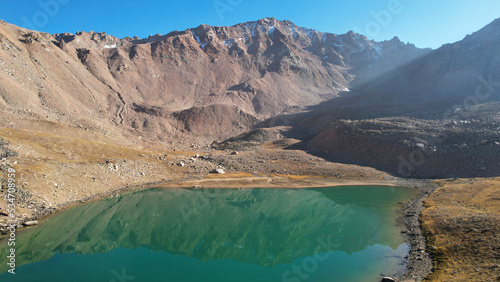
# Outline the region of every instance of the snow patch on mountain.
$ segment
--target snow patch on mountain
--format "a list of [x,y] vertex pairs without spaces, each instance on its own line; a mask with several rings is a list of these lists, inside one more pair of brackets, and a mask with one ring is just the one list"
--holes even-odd
[[197,41],[199,44],[201,48],[201,49],[205,49],[204,48],[208,43],[209,42],[205,43],[202,43],[200,39],[194,32],[195,31],[191,31],[193,36]]

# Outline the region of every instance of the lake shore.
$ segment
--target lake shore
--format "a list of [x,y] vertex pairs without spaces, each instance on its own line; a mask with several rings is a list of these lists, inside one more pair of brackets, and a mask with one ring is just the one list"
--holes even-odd
[[191,188],[196,186],[199,188],[293,188],[297,189],[306,188],[315,188],[341,186],[353,186],[364,185],[375,186],[379,185],[401,187],[416,189],[420,191],[416,197],[405,204],[404,209],[404,225],[406,229],[403,234],[406,240],[411,246],[407,261],[407,272],[401,277],[395,277],[402,281],[421,281],[431,273],[433,268],[433,259],[427,250],[426,237],[421,227],[419,219],[421,213],[424,209],[424,201],[438,186],[429,180],[405,179],[379,180],[357,180],[294,176],[288,176],[286,177],[253,177],[234,178],[230,177],[224,178],[208,179],[185,181],[164,184],[159,186],[159,188],[171,188],[178,187]]
[[[301,150],[284,150],[271,145],[234,154],[230,151],[213,150],[209,148],[183,151],[136,148],[83,140],[76,138],[35,132],[1,128],[0,132],[10,143],[9,147],[19,155],[3,160],[0,164],[3,170],[9,167],[15,168],[19,191],[17,197],[17,219],[21,228],[23,222],[48,218],[52,214],[78,204],[119,195],[128,191],[136,191],[155,187],[164,188],[192,188],[198,185],[204,188],[239,188],[249,187],[272,188],[304,188],[352,185],[377,185],[407,187],[420,189],[424,194],[406,208],[406,213],[416,215],[406,217],[408,242],[413,246],[409,258],[409,271],[405,277],[417,277],[413,280],[421,280],[431,271],[432,262],[422,262],[419,255],[421,246],[425,246],[425,238],[421,234],[418,216],[422,208],[422,202],[434,186],[430,181],[399,178],[369,167],[331,162]],[[0,215],[0,229],[4,230],[8,219],[6,215]],[[225,174],[212,173],[218,167],[224,167]],[[0,203],[0,214],[8,209],[4,204]]]
[[407,272],[401,277],[395,277],[403,281],[421,281],[431,273],[433,264],[432,258],[426,250],[426,239],[420,226],[419,216],[423,209],[423,201],[438,187],[427,180],[405,179],[392,179],[388,180],[378,179],[341,179],[329,177],[289,175],[257,176],[247,176],[246,174],[234,173],[225,175],[211,175],[205,178],[194,179],[190,177],[176,180],[147,183],[140,185],[127,186],[95,195],[76,201],[69,201],[54,208],[43,209],[34,217],[28,218],[24,221],[47,220],[54,214],[79,204],[86,203],[109,197],[115,197],[128,192],[132,192],[154,188],[170,189],[187,188],[199,189],[210,188],[224,188],[228,189],[241,188],[258,188],[267,189],[271,188],[298,189],[344,186],[389,186],[410,188],[419,190],[417,197],[406,203],[404,207],[404,218],[402,223],[407,228],[403,232],[405,239],[411,246],[407,261]]

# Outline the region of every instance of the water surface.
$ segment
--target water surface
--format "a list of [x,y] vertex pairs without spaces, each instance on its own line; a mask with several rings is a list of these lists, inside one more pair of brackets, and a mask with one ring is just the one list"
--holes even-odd
[[382,275],[396,275],[405,272],[404,257],[410,249],[400,234],[402,226],[397,224],[403,202],[414,196],[416,191],[402,188],[375,186],[347,186],[315,189],[157,189],[132,193],[77,206],[54,216],[39,226],[18,234],[16,251],[17,259],[16,276],[6,273],[7,242],[0,243],[0,281],[291,281],[379,281]]

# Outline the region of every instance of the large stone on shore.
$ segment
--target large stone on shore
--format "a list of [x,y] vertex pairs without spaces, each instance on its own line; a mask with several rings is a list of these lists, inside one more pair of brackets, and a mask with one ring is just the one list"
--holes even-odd
[[24,222],[23,225],[26,226],[32,226],[37,225],[40,223],[37,221],[26,221],[28,222]]
[[214,169],[213,171],[211,171],[212,173],[223,174],[225,173],[225,170],[222,168],[218,168]]

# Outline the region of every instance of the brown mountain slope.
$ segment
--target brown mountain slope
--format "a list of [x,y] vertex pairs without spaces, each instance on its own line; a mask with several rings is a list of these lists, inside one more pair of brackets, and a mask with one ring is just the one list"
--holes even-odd
[[496,176],[500,174],[500,90],[500,18],[477,32],[454,44],[448,44],[428,54],[399,67],[373,80],[360,83],[350,94],[326,103],[312,113],[312,117],[303,121],[305,125],[312,124],[318,133],[309,144],[310,149],[338,161],[369,165],[402,176],[425,177],[453,177]]
[[[306,140],[318,134],[308,145],[311,151],[328,155],[338,161],[366,164],[407,176],[450,176],[452,172],[485,175],[497,174],[496,163],[486,158],[498,154],[498,112],[497,95],[474,95],[478,85],[489,91],[487,83],[498,74],[498,20],[460,42],[433,51],[418,49],[395,38],[385,42],[369,41],[366,37],[351,32],[341,35],[330,34],[299,27],[290,22],[268,18],[229,27],[215,27],[204,25],[191,29],[153,36],[146,39],[130,38],[118,39],[104,33],[85,32],[50,35],[26,30],[1,22],[2,47],[0,54],[2,68],[0,86],[2,113],[0,117],[1,126],[33,129],[36,122],[45,121],[90,130],[93,135],[118,141],[181,146],[230,138],[258,126],[275,126],[290,125],[307,133],[294,138]],[[435,136],[452,136],[434,150],[440,150],[417,169],[400,173],[401,155],[405,159],[424,145],[432,148]],[[364,121],[352,131],[345,119]],[[445,127],[442,119],[463,123],[459,126]],[[460,169],[444,169],[450,162],[459,164]],[[484,143],[493,147],[463,150]],[[417,123],[404,117],[428,119]],[[311,109],[307,114],[293,115]]]
[[444,45],[440,48],[383,74],[374,74],[375,78],[357,83],[351,94],[347,97],[333,101],[328,110],[341,108],[343,118],[369,118],[399,116],[408,116],[427,119],[462,118],[468,118],[464,113],[459,113],[453,110],[459,108],[463,109],[472,106],[500,101],[500,31],[500,18],[489,25],[458,42]]
[[[75,35],[69,33],[52,35],[25,30],[2,22],[0,32],[4,48],[0,50],[3,68],[1,85],[4,113],[28,111],[38,119],[53,121],[69,125],[86,121],[99,131],[110,132],[112,128],[128,138],[141,136],[145,140],[154,142],[193,136],[203,143],[226,137],[229,132],[237,134],[250,129],[257,121],[297,108],[318,104],[333,98],[348,88],[355,78],[367,77],[366,69],[388,70],[390,66],[402,64],[428,52],[403,43],[396,39],[381,43],[370,41],[365,37],[351,32],[343,35],[330,34],[299,27],[288,21],[277,21],[272,17],[229,27],[215,27],[204,25],[184,31],[152,36],[146,39],[130,38],[118,39],[104,33],[80,32]],[[211,105],[215,116],[227,116],[226,121],[207,123],[201,119],[186,119],[184,110],[202,108]],[[236,122],[227,122],[234,117]],[[202,133],[194,130],[203,128]]]

